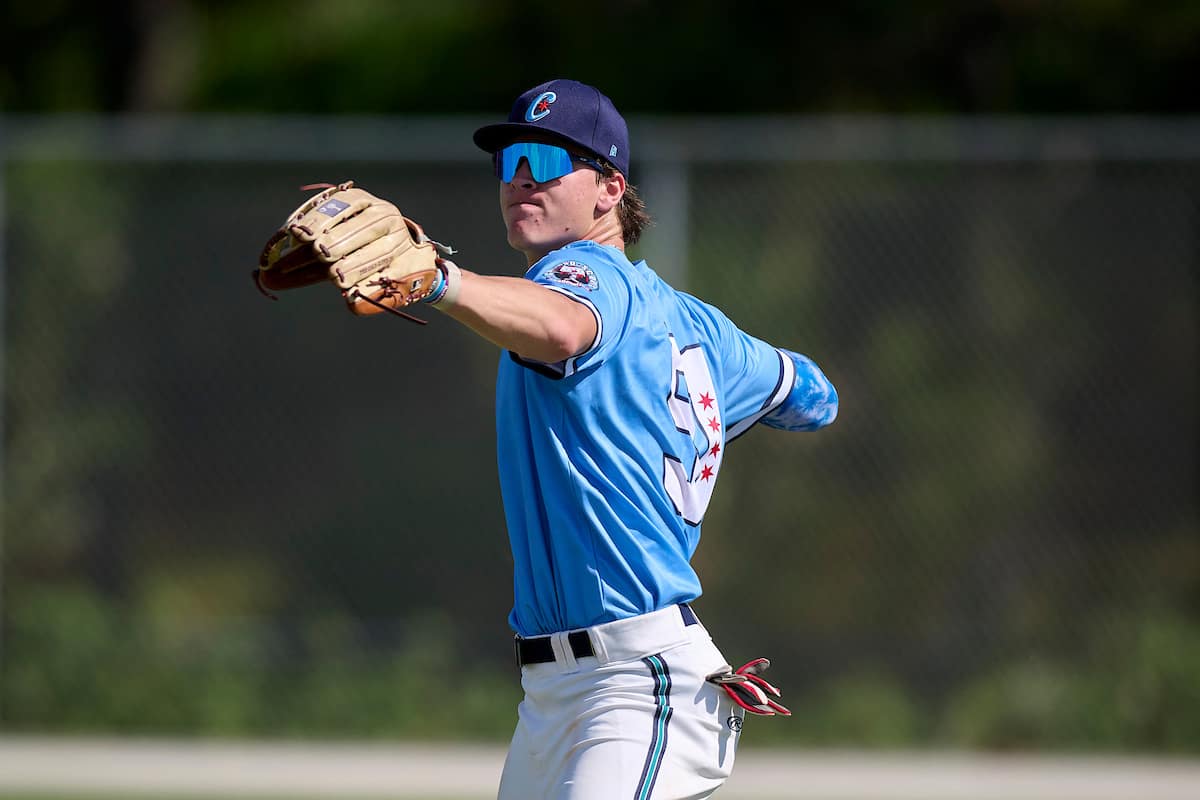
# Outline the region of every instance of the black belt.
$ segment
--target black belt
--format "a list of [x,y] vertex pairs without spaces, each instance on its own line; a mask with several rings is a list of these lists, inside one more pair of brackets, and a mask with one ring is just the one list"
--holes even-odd
[[[551,642],[551,635],[527,638],[516,637],[517,662],[522,666],[555,661],[555,656]],[[584,629],[568,633],[567,641],[576,659],[595,655],[590,638]],[[698,625],[698,619],[688,604],[682,603],[678,605],[685,626]]]

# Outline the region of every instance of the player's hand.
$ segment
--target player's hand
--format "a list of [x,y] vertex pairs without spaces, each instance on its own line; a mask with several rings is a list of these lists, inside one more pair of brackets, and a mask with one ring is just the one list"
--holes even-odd
[[422,320],[399,309],[418,302],[451,306],[461,279],[461,269],[441,256],[452,254],[453,249],[427,238],[419,224],[403,215],[395,205],[347,182],[338,185],[312,184],[303,189],[323,188],[290,214],[264,245],[254,277],[260,291],[273,298],[272,292],[332,281],[341,292],[349,310],[358,315],[372,315],[384,310],[423,324]]
[[736,670],[726,664],[720,669],[706,676],[706,680],[723,689],[738,706],[753,714],[767,716],[775,715],[790,716],[792,712],[775,700],[782,696],[779,689],[760,676],[771,665],[767,658],[759,658],[749,662]]

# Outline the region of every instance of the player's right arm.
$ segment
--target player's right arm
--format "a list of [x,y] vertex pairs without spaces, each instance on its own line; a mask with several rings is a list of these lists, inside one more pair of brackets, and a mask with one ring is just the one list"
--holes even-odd
[[557,363],[582,353],[594,344],[598,329],[597,317],[588,307],[560,293],[525,278],[485,275],[462,270],[462,281],[453,305],[438,308],[485,339],[530,361]]

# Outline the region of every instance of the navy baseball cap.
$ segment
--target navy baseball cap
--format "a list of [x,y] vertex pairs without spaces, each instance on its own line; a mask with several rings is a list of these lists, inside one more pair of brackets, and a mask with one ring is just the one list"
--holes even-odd
[[623,174],[628,174],[629,150],[627,125],[610,99],[594,87],[573,80],[555,79],[531,88],[518,97],[512,107],[507,122],[484,126],[475,132],[473,138],[476,145],[486,152],[494,153],[532,133],[547,135],[573,144],[607,161]]

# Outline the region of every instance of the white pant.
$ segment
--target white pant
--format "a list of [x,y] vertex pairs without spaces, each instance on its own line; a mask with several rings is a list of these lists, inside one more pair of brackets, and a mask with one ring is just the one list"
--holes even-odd
[[726,780],[732,769],[743,714],[721,690],[705,681],[705,677],[726,663],[702,624],[686,626],[677,606],[587,629],[596,656],[575,659],[563,633],[553,635],[556,661],[522,667],[523,702],[501,780],[498,800],[674,800],[707,798]]

